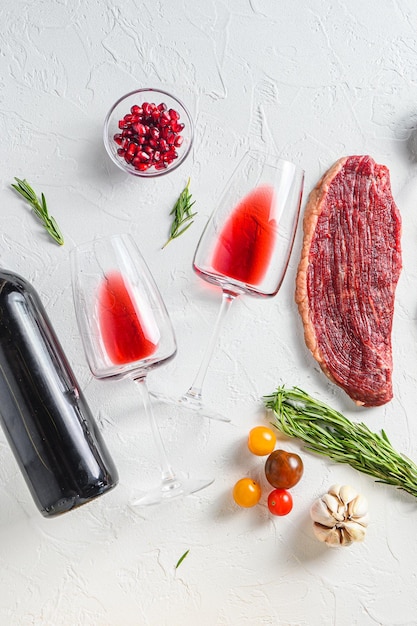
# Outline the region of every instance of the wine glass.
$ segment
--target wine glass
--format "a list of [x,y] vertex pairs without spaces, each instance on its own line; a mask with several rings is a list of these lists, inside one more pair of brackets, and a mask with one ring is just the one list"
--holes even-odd
[[299,216],[305,172],[296,165],[279,157],[250,149],[244,156],[231,177],[216,209],[208,221],[196,249],[193,261],[193,269],[200,278],[221,288],[222,292],[222,302],[212,335],[193,383],[189,389],[177,402],[208,417],[225,421],[231,421],[226,416],[209,410],[204,406],[202,394],[204,382],[224,319],[234,299],[243,294],[260,297],[271,297],[277,295],[286,272],[295,236]]
[[158,455],[162,478],[159,486],[137,496],[133,504],[146,505],[199,491],[214,481],[210,479],[186,478],[175,473],[168,459],[162,438],[154,416],[146,382],[147,373],[152,369],[173,358],[176,353],[176,342],[171,322],[161,296],[150,272],[139,250],[129,234],[101,238],[75,248],[71,252],[71,265],[73,294],[77,321],[88,363],[92,373],[98,379],[118,380],[129,377],[137,383],[142,393],[145,412],[149,420]]

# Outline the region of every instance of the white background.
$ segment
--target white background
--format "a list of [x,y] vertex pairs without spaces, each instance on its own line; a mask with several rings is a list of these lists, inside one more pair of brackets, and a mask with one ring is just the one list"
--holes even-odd
[[[256,0],[135,1],[131,0],[3,0],[1,10],[0,61],[1,265],[28,278],[38,290],[120,471],[120,486],[99,500],[57,519],[44,519],[37,511],[2,433],[0,437],[0,624],[7,626],[217,626],[265,625],[294,626],[413,626],[417,623],[416,546],[416,499],[346,467],[305,452],[299,443],[291,439],[280,444],[303,455],[305,476],[293,491],[295,508],[286,518],[271,518],[263,500],[252,510],[237,509],[230,495],[235,480],[248,474],[264,483],[262,459],[251,456],[244,445],[250,427],[266,422],[260,398],[280,384],[297,385],[375,430],[384,428],[397,449],[417,460],[416,384],[417,376],[417,186],[413,134],[417,121],[417,6],[414,0],[351,2]],[[137,512],[127,505],[134,492],[158,477],[138,391],[131,382],[95,382],[88,370],[76,326],[70,287],[69,252],[74,245],[108,233],[132,232],[152,270],[172,316],[179,345],[176,360],[149,375],[149,387],[179,394],[190,385],[215,320],[221,293],[207,288],[193,273],[190,262],[201,231],[238,159],[249,145],[266,145],[306,170],[305,198],[323,172],[341,155],[368,154],[390,168],[393,193],[403,217],[403,270],[397,292],[393,337],[395,399],[383,408],[360,410],[323,375],[304,346],[301,323],[294,302],[294,282],[301,244],[300,229],[282,291],[272,301],[243,298],[232,305],[206,382],[206,400],[229,414],[231,425],[194,419],[166,409],[157,412],[170,455],[176,467],[216,478],[211,487],[182,501]],[[103,119],[114,100],[132,89],[158,85],[184,98],[197,124],[193,155],[175,172],[158,180],[142,180],[122,174],[107,157],[101,139]],[[332,551],[314,538],[309,517],[310,503],[336,482],[351,484],[369,499],[371,523],[364,543]],[[14,176],[25,177],[44,194],[66,238],[62,249],[49,238],[10,186]],[[170,226],[169,210],[189,177],[198,215],[190,231],[161,251]],[[189,548],[189,554],[176,571],[175,562]]]

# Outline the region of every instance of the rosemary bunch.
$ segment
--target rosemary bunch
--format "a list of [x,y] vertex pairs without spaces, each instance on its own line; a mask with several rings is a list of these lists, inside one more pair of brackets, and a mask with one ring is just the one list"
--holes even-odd
[[373,477],[379,482],[392,485],[417,497],[417,465],[394,449],[383,429],[380,434],[372,432],[364,423],[354,423],[327,405],[313,398],[296,386],[289,390],[282,386],[273,394],[264,397],[265,406],[274,412],[274,426],[287,435],[298,438],[304,442],[307,449],[328,457],[335,461],[348,464],[354,468]]
[[184,188],[170,213],[170,215],[174,216],[170,231],[170,235],[163,247],[164,248],[174,239],[178,237],[186,231],[190,227],[193,222],[192,219],[197,214],[190,211],[195,202],[196,201],[191,202],[192,196],[189,191],[190,178],[188,180],[186,187]]
[[15,178],[16,184],[11,185],[31,206],[35,214],[43,224],[45,228],[52,238],[60,245],[64,245],[64,238],[54,218],[49,213],[45,197],[42,192],[40,200],[38,198],[34,190],[25,179]]

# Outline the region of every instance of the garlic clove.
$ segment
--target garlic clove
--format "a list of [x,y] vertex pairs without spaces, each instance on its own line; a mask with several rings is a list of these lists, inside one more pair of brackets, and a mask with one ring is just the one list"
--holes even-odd
[[326,493],[321,498],[327,507],[330,514],[337,513],[340,504],[336,496]]
[[321,497],[313,502],[310,509],[310,514],[313,521],[322,525],[326,527],[333,527],[335,523],[335,520],[324,500]]
[[325,543],[331,547],[335,547],[340,545],[340,532],[335,526],[331,528],[325,527],[319,524],[315,523],[313,525],[313,530],[315,535],[318,540]]
[[339,497],[344,504],[347,504],[354,500],[358,495],[357,491],[352,487],[349,485],[345,485],[340,487],[339,493]]
[[353,521],[346,521],[343,527],[344,531],[350,539],[350,541],[359,542],[364,540],[366,532],[366,527],[360,524]]
[[370,519],[370,518],[369,514],[365,514],[360,517],[351,517],[350,520],[358,524],[359,524],[365,528],[369,525]]
[[348,509],[348,513],[350,517],[359,518],[364,517],[368,512],[368,504],[367,500],[362,494],[358,494],[355,499],[349,502]]
[[341,487],[342,486],[338,484],[334,484],[328,489],[328,493],[335,496],[335,497],[339,498],[339,494]]
[[334,514],[335,519],[340,522],[344,520],[346,515],[346,508],[342,501],[341,503],[340,501],[338,508],[337,513]]
[[328,493],[323,495],[321,499],[324,501],[328,509],[329,513],[335,521],[342,521],[344,518],[344,506],[336,496],[335,496]]
[[348,531],[345,527],[341,527],[343,528],[340,528],[340,545],[343,546],[350,546],[353,540]]

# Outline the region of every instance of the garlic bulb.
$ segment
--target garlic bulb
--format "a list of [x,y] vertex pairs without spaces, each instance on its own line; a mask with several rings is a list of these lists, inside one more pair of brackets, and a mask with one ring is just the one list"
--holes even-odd
[[359,494],[349,485],[333,485],[324,495],[313,503],[310,510],[315,536],[321,541],[332,547],[349,545],[353,542],[363,541],[369,521],[367,499]]

